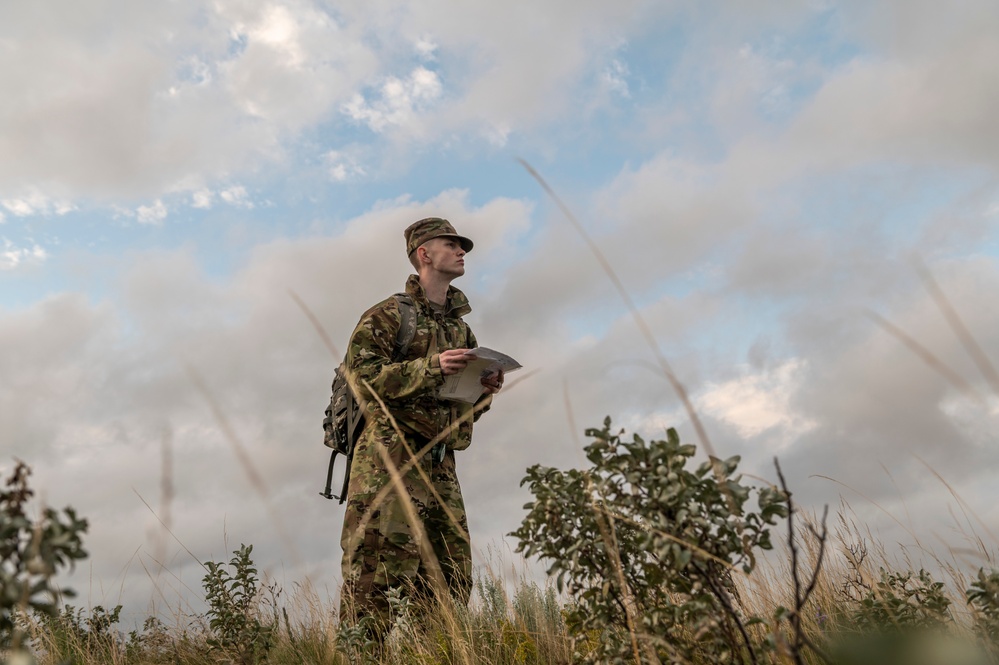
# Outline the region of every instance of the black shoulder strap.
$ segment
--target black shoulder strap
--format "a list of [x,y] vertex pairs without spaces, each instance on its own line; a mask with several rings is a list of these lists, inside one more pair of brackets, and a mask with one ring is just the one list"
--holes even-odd
[[398,361],[404,359],[416,335],[417,327],[417,316],[415,303],[410,295],[406,293],[398,293],[393,296],[398,304],[401,316],[401,324],[395,342],[394,360]]
[[[342,505],[346,499],[352,463],[354,444],[355,423],[364,413],[358,409],[353,393],[348,386],[347,395],[347,432],[348,440],[346,457],[346,467],[340,495],[332,494],[331,486],[335,460],[338,453],[335,447],[331,454],[327,475],[325,491],[319,494],[328,499],[337,498]],[[417,328],[417,319],[415,303],[410,295],[405,293],[398,293],[393,296],[397,301],[401,315],[401,324],[396,337],[393,355],[393,361],[399,361],[404,359],[415,337]]]

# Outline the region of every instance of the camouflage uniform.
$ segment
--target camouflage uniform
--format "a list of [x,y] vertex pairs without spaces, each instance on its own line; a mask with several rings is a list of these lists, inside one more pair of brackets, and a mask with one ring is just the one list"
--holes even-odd
[[[461,602],[468,602],[471,590],[471,547],[467,536],[467,521],[455,467],[454,451],[466,449],[471,441],[472,423],[489,407],[491,396],[485,396],[475,405],[437,399],[436,391],[445,382],[440,367],[438,353],[455,348],[474,348],[477,344],[469,326],[461,318],[471,310],[463,292],[450,286],[443,312],[434,312],[416,275],[410,277],[405,290],[413,298],[418,331],[401,362],[392,362],[396,334],[402,322],[398,301],[390,297],[366,311],[351,336],[346,360],[358,390],[354,391],[363,402],[367,424],[355,448],[341,542],[344,586],[341,598],[351,601],[359,615],[372,615],[382,623],[389,619],[385,593],[394,586],[406,591],[407,582],[426,590],[432,563],[423,555],[407,515],[404,502],[410,502],[423,526],[450,591]],[[401,475],[407,493],[403,497],[395,489],[383,453],[400,471],[412,458],[373,392],[383,401],[419,461]],[[438,441],[444,445],[443,462],[434,464],[430,451]],[[440,497],[440,502],[417,471],[419,465]],[[379,491],[390,486],[380,505],[371,505]],[[341,603],[343,615],[351,602]],[[442,501],[455,519],[448,515]],[[368,382],[371,392],[361,382]]]

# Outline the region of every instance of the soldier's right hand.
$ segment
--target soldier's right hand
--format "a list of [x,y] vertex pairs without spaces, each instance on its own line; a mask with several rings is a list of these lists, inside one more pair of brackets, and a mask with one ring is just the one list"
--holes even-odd
[[441,369],[443,375],[448,375],[455,374],[466,366],[469,359],[472,357],[468,355],[468,349],[454,349],[445,351],[439,353],[439,361]]

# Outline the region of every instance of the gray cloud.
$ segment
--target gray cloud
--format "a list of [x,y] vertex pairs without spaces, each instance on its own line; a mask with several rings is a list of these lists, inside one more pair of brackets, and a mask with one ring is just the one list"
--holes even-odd
[[[20,196],[36,190],[51,198],[113,200],[151,198],[174,190],[195,191],[220,180],[283,160],[299,132],[323,123],[347,121],[341,111],[359,98],[366,113],[389,114],[386,127],[403,145],[414,139],[425,142],[456,132],[497,136],[556,118],[569,102],[567,95],[620,41],[622,33],[638,19],[646,2],[611,6],[600,3],[516,4],[493,8],[394,2],[329,8],[309,0],[281,3],[219,2],[207,9],[189,0],[142,12],[120,1],[75,6],[9,7],[0,10],[0,48],[20,66],[4,68],[0,83],[8,102],[0,110],[0,196]],[[419,108],[397,97],[365,101],[365,95],[391,81],[402,81],[418,70],[433,78],[440,90]],[[430,38],[438,45],[436,71],[416,67],[417,45]],[[549,37],[556,28],[561,38],[556,49]],[[525,37],[511,49],[511,34]]]

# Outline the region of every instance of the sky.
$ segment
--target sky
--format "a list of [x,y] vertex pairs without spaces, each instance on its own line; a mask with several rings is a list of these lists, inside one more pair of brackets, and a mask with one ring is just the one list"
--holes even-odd
[[529,465],[583,466],[584,429],[604,420],[651,438],[672,426],[705,454],[701,442],[626,305],[585,241],[517,160],[525,159],[552,185],[616,273],[704,422],[711,450],[720,456],[741,455],[745,472],[772,483],[776,455],[802,507],[842,506],[886,545],[938,547],[971,569],[984,564],[967,535],[974,530],[992,551],[998,544],[999,384],[989,363],[999,363],[999,275],[999,6],[991,0],[835,2],[824,0],[504,2],[253,0],[151,2],[49,0],[0,6],[0,471],[26,460],[42,502],[73,507],[90,520],[89,559],[63,580],[79,592],[77,606],[125,604],[125,615],[172,614],[200,608],[201,561],[226,559],[240,543],[252,543],[258,567],[287,589],[308,582],[332,599],[339,585],[341,506],[320,498],[327,459],[320,429],[336,362],[295,299],[307,304],[340,353],[365,308],[400,289],[409,273],[402,230],[421,216],[444,216],[476,243],[459,286],[473,305],[467,319],[482,344],[511,354],[522,363],[458,460],[477,564],[486,567],[497,553],[511,570],[532,570],[510,551],[529,496],[519,483]]

